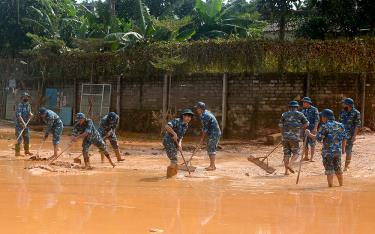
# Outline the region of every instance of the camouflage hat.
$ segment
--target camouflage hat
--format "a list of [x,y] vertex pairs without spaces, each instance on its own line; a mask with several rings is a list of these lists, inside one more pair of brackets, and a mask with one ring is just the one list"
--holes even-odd
[[335,119],[334,114],[334,112],[330,109],[324,109],[321,113],[320,111],[320,116],[323,117],[325,117],[330,120],[334,120]]
[[289,102],[289,107],[299,107],[299,103],[296,101],[293,101]]
[[197,109],[199,109],[197,108],[204,110],[206,109],[206,106],[204,102],[198,101],[200,102],[196,102],[198,103],[193,107]]
[[47,109],[44,107],[43,107],[39,109],[38,113],[39,115],[43,115],[47,113]]
[[118,115],[114,112],[109,112],[107,116],[110,121],[112,121],[116,120],[117,116]]
[[23,92],[21,96],[21,98],[26,97],[31,97],[28,92]]
[[345,98],[342,102],[342,103],[350,106],[354,106],[354,100],[350,98]]
[[194,114],[192,110],[190,109],[185,109],[181,112],[180,116],[187,115],[195,116],[194,115]]
[[84,114],[80,112],[76,114],[76,119],[78,120],[85,119],[86,118]]
[[310,97],[304,97],[302,100],[302,102],[306,102],[310,104],[312,104],[312,101]]

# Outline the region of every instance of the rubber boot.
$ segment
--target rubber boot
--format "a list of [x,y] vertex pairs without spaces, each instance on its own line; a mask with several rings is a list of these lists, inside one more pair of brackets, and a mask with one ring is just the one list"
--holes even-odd
[[177,175],[178,169],[177,170],[177,165],[175,166],[171,166],[171,165],[167,167],[167,178],[171,178]]
[[120,162],[126,160],[121,157],[120,149],[117,149],[114,151],[117,159],[117,162]]
[[20,149],[20,144],[15,144],[15,156],[18,157],[23,156],[22,154],[21,156]]
[[29,144],[24,144],[24,149],[25,155],[27,155],[32,156],[34,154],[29,151]]
[[88,170],[92,170],[93,168],[91,167],[88,153],[83,153],[83,156],[85,165],[85,169]]
[[108,152],[104,152],[105,157],[109,160],[109,162],[112,166],[114,168],[116,166],[112,161],[110,156]]

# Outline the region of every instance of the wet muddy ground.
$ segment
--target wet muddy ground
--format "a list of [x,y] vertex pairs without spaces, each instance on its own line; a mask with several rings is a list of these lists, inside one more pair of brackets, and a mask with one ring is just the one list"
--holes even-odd
[[[282,151],[281,146],[270,159],[270,164],[278,170],[270,176],[246,159],[248,155],[261,156],[272,150],[272,146],[234,141],[224,141],[218,155],[216,172],[203,171],[208,162],[205,150],[200,151],[192,162],[197,168],[192,177],[186,177],[187,173],[180,171],[176,179],[165,179],[166,168],[168,161],[159,141],[147,141],[137,138],[124,138],[121,143],[121,148],[126,160],[113,169],[108,163],[101,164],[99,155],[93,147],[91,153],[94,170],[88,171],[52,165],[56,173],[38,168],[24,169],[31,166],[41,165],[45,162],[33,162],[13,156],[14,141],[12,128],[0,126],[0,220],[2,233],[329,233],[373,233],[375,213],[375,162],[373,158],[375,134],[359,135],[355,148],[352,169],[345,175],[345,187],[327,188],[318,147],[316,155],[316,162],[303,164],[300,185],[295,185],[296,175],[283,176]],[[61,162],[73,162],[73,158],[80,154],[79,143],[57,160]],[[42,133],[33,132],[32,147],[33,153],[38,150]],[[40,154],[46,157],[52,155],[51,144],[48,140]],[[186,143],[185,156],[190,157],[193,140]],[[65,136],[61,148],[65,147],[69,137]]]

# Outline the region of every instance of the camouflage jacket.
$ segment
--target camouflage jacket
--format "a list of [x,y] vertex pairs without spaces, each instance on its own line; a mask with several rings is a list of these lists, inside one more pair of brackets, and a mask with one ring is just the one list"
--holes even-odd
[[291,111],[284,112],[281,117],[279,124],[279,127],[282,128],[282,132],[283,140],[300,141],[301,134],[301,130],[302,126],[309,123],[307,119],[302,112],[300,112],[296,110],[289,110]]
[[[177,118],[168,122],[168,125],[174,130],[177,135],[179,140],[181,140],[185,134],[188,128],[188,124],[184,123],[181,118]],[[174,141],[171,134],[167,132],[165,132],[164,135],[164,139],[165,141],[174,142]]]
[[317,141],[323,141],[323,145],[322,150],[323,156],[327,154],[333,155],[333,154],[342,152],[342,144],[343,140],[347,138],[346,130],[345,129],[343,124],[333,120],[329,120],[329,121],[321,125],[321,127],[316,137]]
[[360,113],[357,109],[353,108],[352,110],[348,112],[344,111],[341,111],[339,115],[339,122],[341,122],[344,126],[347,132],[348,139],[351,139],[353,136],[355,129],[355,128],[359,128],[361,125],[361,120]]
[[208,134],[208,136],[212,136],[216,137],[221,135],[221,131],[217,120],[216,118],[210,111],[206,110],[205,110],[200,117],[202,125],[202,131]]
[[101,119],[99,127],[99,132],[103,132],[105,134],[112,130],[114,132],[116,129],[119,123],[119,118],[117,114],[116,117],[115,121],[111,123],[108,119],[108,115],[106,115]]
[[305,116],[309,122],[308,130],[309,129],[311,131],[315,129],[318,125],[320,120],[319,113],[318,109],[316,107],[312,106],[308,107],[310,108],[304,108],[302,111],[302,112]]
[[98,131],[96,129],[91,119],[86,119],[84,124],[82,125],[80,125],[77,121],[75,124],[73,128],[72,134],[73,136],[77,136],[85,132],[88,133],[87,137],[84,139],[89,141],[93,140],[97,140],[101,138]]
[[30,116],[31,110],[31,106],[29,102],[22,102],[18,104],[16,110],[16,125],[21,125],[21,120],[20,122],[19,117],[22,117],[25,123],[30,119],[31,115]]
[[56,113],[51,110],[47,110],[46,115],[46,116],[43,120],[44,123],[47,124],[47,129],[46,127],[45,133],[47,134],[53,129],[59,127],[63,124],[60,118]]

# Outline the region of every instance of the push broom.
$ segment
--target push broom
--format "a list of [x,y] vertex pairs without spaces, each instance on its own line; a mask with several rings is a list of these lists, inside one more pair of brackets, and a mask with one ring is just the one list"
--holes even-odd
[[197,169],[196,168],[195,166],[192,166],[191,161],[194,156],[200,147],[200,145],[197,145],[197,146],[192,153],[191,157],[187,160],[187,165],[183,165],[185,164],[183,163],[179,165],[178,164],[178,169],[181,170],[185,171],[190,170],[192,172],[193,172]]
[[[251,155],[248,157],[248,161],[252,162],[253,163],[258,166],[264,170],[268,173],[271,174],[275,172],[277,170],[269,165],[268,161],[268,157],[280,146],[282,142],[280,142],[274,147],[272,151],[269,152],[266,156],[260,157],[255,157]],[[265,162],[266,160],[266,164]]]

